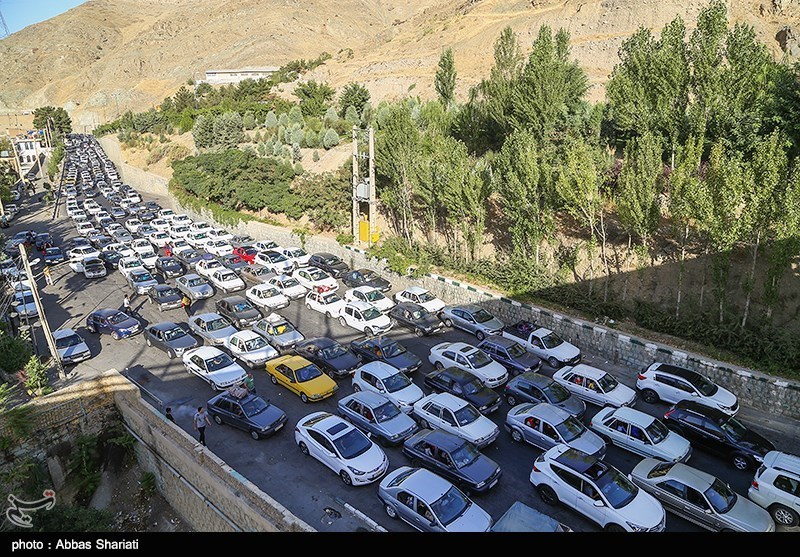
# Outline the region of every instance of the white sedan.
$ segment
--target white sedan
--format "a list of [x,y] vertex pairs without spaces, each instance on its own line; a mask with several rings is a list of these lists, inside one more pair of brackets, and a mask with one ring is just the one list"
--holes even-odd
[[281,292],[291,299],[298,299],[304,297],[308,291],[305,287],[300,284],[296,278],[288,275],[279,275],[270,278],[267,282],[267,284],[277,287]]
[[200,249],[204,248],[206,244],[210,241],[210,239],[205,232],[193,231],[186,235],[185,239],[189,245],[196,249]]
[[270,250],[259,252],[255,255],[254,263],[266,267],[276,274],[290,273],[295,267],[294,263],[285,256],[275,251]]
[[234,239],[234,235],[226,230],[219,228],[212,228],[207,231],[208,236],[214,240],[224,240],[229,242]]
[[501,386],[508,380],[508,371],[502,364],[494,360],[480,349],[464,342],[442,342],[430,348],[429,360],[437,369],[441,369],[453,366],[469,372],[480,378],[488,388],[495,388]]
[[171,223],[165,219],[161,218],[151,220],[150,225],[160,231],[165,231],[169,230]]
[[143,223],[142,221],[136,218],[133,218],[126,220],[123,226],[132,234],[136,233],[138,229]]
[[302,248],[294,247],[277,247],[275,250],[282,254],[295,264],[296,268],[309,266],[310,255],[305,252]]
[[227,270],[227,268],[219,261],[215,259],[200,259],[195,264],[195,270],[198,274],[206,277],[210,277],[211,273],[222,270]]
[[113,242],[103,247],[101,251],[105,252],[114,251],[120,253],[122,257],[128,257],[135,256],[134,250],[124,244],[116,242]]
[[216,392],[242,383],[247,373],[227,354],[218,348],[211,346],[202,346],[183,352],[182,360],[187,370],[205,380]]
[[127,279],[130,273],[136,270],[144,270],[145,266],[142,260],[137,256],[133,256],[131,257],[125,257],[119,260],[118,265],[118,269],[121,274]]
[[151,243],[146,239],[136,239],[131,243],[130,247],[136,254],[140,256],[144,254],[153,252],[153,247]]
[[321,269],[315,267],[299,268],[293,272],[292,277],[296,278],[300,284],[309,290],[313,290],[319,288],[327,288],[333,291],[337,290],[339,287],[338,281]]
[[158,250],[162,248],[167,244],[171,243],[173,239],[170,234],[165,231],[158,231],[148,237],[149,242],[151,243],[154,249]]
[[347,302],[339,296],[336,292],[326,291],[322,292],[314,290],[307,292],[305,299],[305,304],[307,308],[321,313],[330,318],[338,318]]
[[361,431],[340,417],[323,411],[307,415],[298,421],[295,428],[295,439],[302,453],[313,457],[340,476],[347,486],[368,484],[381,478],[388,471],[389,461],[383,450]]
[[209,282],[216,288],[227,294],[228,293],[245,289],[247,284],[233,271],[223,267],[223,270],[215,270],[208,275]]
[[427,290],[421,287],[416,286],[412,286],[395,294],[394,297],[397,302],[410,302],[415,303],[421,306],[431,313],[436,314],[447,305],[442,300],[434,296]]
[[213,255],[221,257],[221,256],[228,255],[233,253],[233,246],[226,240],[219,239],[215,240],[212,240],[206,243],[204,249],[209,253]]
[[379,289],[369,286],[362,286],[349,289],[343,294],[346,301],[362,301],[371,304],[383,313],[389,312],[396,304],[392,299],[385,296]]
[[430,394],[417,401],[414,405],[412,415],[422,429],[442,429],[469,441],[481,449],[493,442],[499,436],[499,428],[492,420],[482,414],[470,403],[447,392]]
[[288,306],[290,302],[289,297],[280,292],[278,288],[274,286],[266,284],[258,284],[248,289],[245,294],[246,298],[258,306],[273,310],[281,309]]
[[270,345],[264,337],[253,331],[248,329],[236,333],[228,337],[224,340],[223,344],[230,352],[234,357],[252,369],[263,366],[269,360],[279,356],[278,351]]

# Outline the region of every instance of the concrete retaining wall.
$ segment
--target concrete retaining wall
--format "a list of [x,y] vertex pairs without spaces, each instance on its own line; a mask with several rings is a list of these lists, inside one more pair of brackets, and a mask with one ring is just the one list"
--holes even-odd
[[[463,283],[432,274],[416,279],[393,275],[390,281],[399,288],[420,284],[449,304],[476,303],[482,305],[508,323],[523,319],[533,321],[546,328],[553,330],[565,339],[585,350],[594,352],[616,363],[630,366],[633,373],[656,361],[680,365],[704,374],[738,395],[742,405],[800,420],[800,384],[767,376],[758,372],[682,351],[666,345],[630,335],[542,308],[513,301],[491,292]],[[114,138],[102,138],[101,142],[110,158],[122,169],[125,181],[141,191],[168,197],[166,180],[130,166],[120,161],[118,144]],[[311,253],[325,251],[339,256],[353,268],[369,268],[387,275],[384,263],[367,257],[363,250],[341,245],[330,239],[317,236],[306,239],[306,252]],[[235,227],[224,227],[236,234],[248,234],[256,239],[271,239],[284,246],[295,246],[301,243],[288,229],[250,220]],[[215,221],[209,212],[198,213],[178,205],[176,200],[171,199],[177,212],[187,213],[193,220]]]

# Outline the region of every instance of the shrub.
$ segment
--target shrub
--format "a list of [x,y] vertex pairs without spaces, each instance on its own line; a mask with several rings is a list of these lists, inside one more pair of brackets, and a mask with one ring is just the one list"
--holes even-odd
[[341,233],[336,236],[336,241],[341,245],[352,245],[355,241],[353,234],[349,233]]
[[313,162],[318,162],[320,158],[318,152],[319,151],[314,150],[312,154],[312,158]]
[[256,127],[256,122],[254,114],[252,111],[247,111],[242,118],[242,121],[244,129],[251,130]]
[[278,124],[278,119],[274,111],[270,110],[267,114],[264,123],[265,127],[269,129],[273,129],[277,128]]
[[338,145],[340,140],[338,135],[334,129],[328,129],[325,133],[323,140],[323,147],[326,149],[330,149]]
[[28,392],[32,396],[41,396],[54,391],[50,384],[47,374],[47,366],[43,364],[37,356],[31,356],[24,368],[25,378],[25,386]]

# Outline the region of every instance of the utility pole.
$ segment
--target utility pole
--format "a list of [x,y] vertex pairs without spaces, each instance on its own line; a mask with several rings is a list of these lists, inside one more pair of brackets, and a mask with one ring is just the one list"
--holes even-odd
[[356,244],[359,240],[359,221],[360,217],[359,210],[359,202],[357,196],[357,189],[359,181],[359,169],[358,160],[359,156],[358,147],[358,128],[354,124],[352,131],[353,147],[352,170],[353,168],[352,187],[352,233]]
[[374,157],[374,131],[371,125],[368,129],[368,148],[369,146],[368,163],[369,191],[368,212],[369,230],[368,247],[372,246],[374,232],[376,228],[375,223],[376,209],[376,205]]
[[[47,342],[52,357],[55,362],[60,379],[65,380],[66,376],[65,371],[57,352],[55,340],[53,337],[47,321],[43,305],[40,299],[37,285],[28,260],[27,250],[25,244],[21,243],[19,247],[22,260],[26,273],[30,280],[35,305],[36,305],[45,338]],[[30,331],[33,339],[34,332]]]
[[[368,222],[366,243],[371,247],[373,233],[375,229],[375,215],[376,199],[375,194],[374,147],[374,134],[372,126],[366,130],[362,130],[353,125],[353,192],[352,196],[353,206],[352,212],[353,216],[353,234],[356,241],[361,242],[360,235],[361,201],[368,204],[366,215]],[[368,153],[360,153],[358,145],[359,134],[367,133]],[[360,174],[360,159],[367,159],[367,180],[362,181]]]

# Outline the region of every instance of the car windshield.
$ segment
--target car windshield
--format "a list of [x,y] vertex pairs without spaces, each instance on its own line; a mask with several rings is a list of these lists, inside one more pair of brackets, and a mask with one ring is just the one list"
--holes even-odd
[[294,326],[287,322],[279,324],[274,327],[274,334],[281,335],[295,331]]
[[290,256],[294,258],[302,257],[306,255],[306,253],[301,249],[295,249],[291,250],[287,250]]
[[713,396],[718,390],[718,386],[711,382],[701,375],[699,374],[690,379],[691,384],[702,394],[705,396]]
[[342,299],[338,294],[334,293],[329,293],[331,294],[324,295],[322,299],[325,305],[330,304],[338,302],[342,300]]
[[252,305],[250,303],[242,301],[243,302],[236,303],[233,308],[235,312],[241,312],[246,311],[252,309]]
[[328,276],[324,271],[323,271],[319,269],[312,269],[308,271],[308,272],[312,279],[313,280],[317,281],[318,280],[323,280],[329,277]]
[[439,499],[431,504],[431,510],[443,525],[447,526],[465,513],[472,504],[464,494],[454,486],[453,486]]
[[392,342],[385,345],[382,348],[384,356],[389,358],[397,356],[407,352],[406,348],[400,344],[396,342]]
[[271,262],[275,263],[287,261],[289,260],[283,255],[276,252],[274,253],[268,253],[267,256],[270,260]]
[[63,349],[74,346],[80,345],[83,341],[79,335],[75,334],[70,335],[66,336],[56,339],[56,349]]
[[281,295],[281,294],[277,289],[273,287],[274,288],[266,288],[262,290],[264,297],[273,297]]
[[261,349],[268,345],[267,341],[263,337],[259,337],[253,338],[245,342],[245,351],[252,351]]
[[297,380],[300,382],[304,382],[312,380],[323,375],[322,371],[314,364],[310,364],[301,368],[296,371]]
[[482,368],[492,362],[492,361],[485,353],[480,350],[476,350],[466,356],[468,360],[474,369]]
[[165,341],[173,341],[183,337],[187,335],[186,331],[184,331],[180,326],[175,326],[175,327],[165,330],[163,334]]
[[378,423],[385,422],[390,420],[401,414],[401,412],[397,406],[391,402],[387,401],[387,402],[378,407],[374,409],[375,418]]
[[[289,278],[283,281],[283,288],[290,288],[299,285],[298,281],[294,278]],[[265,271],[263,272],[266,272],[266,268]]]
[[481,308],[471,314],[477,323],[484,323],[493,319],[493,316],[485,310]]
[[385,298],[385,297],[380,291],[376,290],[372,290],[367,292],[365,296],[366,300],[370,302],[374,302],[379,301]]
[[738,496],[731,490],[729,486],[722,482],[719,478],[715,478],[714,483],[703,493],[716,512],[723,514],[729,511],[735,505]]
[[354,428],[332,441],[342,457],[347,460],[355,458],[369,450],[373,443],[362,433],[358,430]]
[[187,280],[186,284],[190,287],[195,287],[203,285],[204,283],[203,279],[199,278],[192,278]]
[[229,272],[227,273],[221,273],[219,276],[219,280],[222,281],[233,281],[237,279],[239,277],[233,272]]
[[542,342],[545,348],[550,349],[554,348],[560,345],[564,342],[559,336],[552,332],[542,338]]
[[550,403],[559,403],[565,401],[570,395],[569,391],[560,384],[552,381],[549,385],[543,388],[543,393]]
[[371,281],[376,279],[379,278],[374,271],[364,270],[362,271],[361,272],[362,276],[365,281]]
[[57,255],[61,253],[61,252],[60,248],[47,248],[45,251],[45,255]]
[[265,401],[259,397],[255,397],[242,404],[242,406],[244,413],[247,417],[252,417],[262,412],[268,408],[269,404]]
[[511,358],[520,358],[524,356],[527,352],[525,348],[520,344],[515,342],[507,347],[507,352]]
[[423,308],[418,309],[420,310],[416,310],[411,313],[411,315],[412,319],[416,320],[420,320],[426,318],[426,317],[431,314],[426,310]]
[[736,419],[734,418],[730,418],[721,424],[719,424],[721,429],[729,435],[733,440],[739,441],[743,439],[748,432],[748,428]]
[[371,307],[362,311],[362,315],[364,319],[368,321],[381,317],[383,315],[377,308]]
[[207,330],[211,331],[215,331],[224,329],[230,326],[224,318],[220,317],[207,322]]
[[325,348],[321,350],[321,357],[325,360],[331,360],[346,355],[349,351],[345,347],[340,344],[336,344]]
[[665,440],[669,434],[669,430],[660,420],[656,419],[646,428],[646,432],[647,432],[653,444],[657,444]]
[[473,444],[466,442],[459,447],[452,451],[450,455],[453,462],[457,468],[462,468],[474,462],[481,454]]
[[468,395],[472,395],[481,392],[481,390],[485,388],[485,385],[478,379],[476,378],[462,385],[461,386],[464,394]]
[[603,392],[607,393],[614,390],[619,384],[617,380],[612,376],[607,373],[598,379],[599,386]]
[[169,287],[171,288],[164,289],[159,292],[159,297],[163,298],[170,297],[180,296],[181,295],[179,291],[175,288],[173,287]]
[[127,315],[121,312],[117,312],[108,318],[108,322],[113,325],[117,325],[122,323],[129,319]]
[[555,426],[555,428],[565,442],[569,442],[581,436],[586,430],[586,426],[572,416],[569,416],[566,420]]
[[196,240],[202,239],[206,239],[207,237],[206,233],[200,232],[193,234],[193,238]]
[[234,363],[230,357],[227,354],[222,353],[210,359],[206,360],[206,366],[209,371],[215,371],[226,368]]
[[431,301],[435,299],[435,297],[430,294],[430,293],[426,291],[427,292],[419,293],[417,297],[420,303],[423,303]]
[[334,265],[341,262],[341,260],[336,256],[331,256],[325,259],[325,263],[329,265]]
[[481,415],[479,411],[470,404],[467,404],[454,412],[457,425],[461,427],[468,425],[478,420]]
[[400,372],[383,379],[384,388],[385,387],[388,393],[393,393],[399,391],[411,385],[411,381],[406,375]]
[[597,486],[611,506],[616,509],[622,508],[633,500],[638,492],[638,488],[619,471],[599,462],[587,469],[586,474],[594,479]]
[[152,274],[151,276],[149,272],[144,272],[146,273],[138,273],[134,275],[133,276],[133,280],[136,282],[142,282],[154,280],[153,279]]

